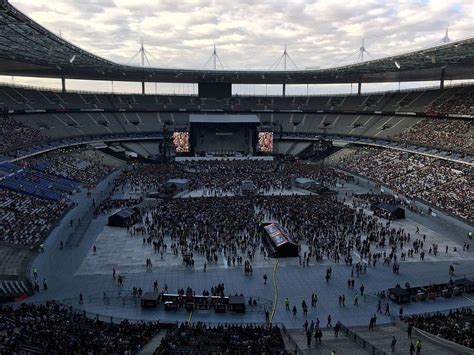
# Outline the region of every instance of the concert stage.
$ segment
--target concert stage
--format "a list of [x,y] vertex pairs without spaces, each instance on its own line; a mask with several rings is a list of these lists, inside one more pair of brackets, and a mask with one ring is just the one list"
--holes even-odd
[[272,153],[273,147],[273,132],[256,132],[260,124],[260,119],[255,115],[248,114],[244,115],[207,114],[191,114],[189,119],[190,125],[189,139],[190,143],[190,153],[193,155],[199,155],[204,156],[209,154],[218,155],[253,155],[259,152]]

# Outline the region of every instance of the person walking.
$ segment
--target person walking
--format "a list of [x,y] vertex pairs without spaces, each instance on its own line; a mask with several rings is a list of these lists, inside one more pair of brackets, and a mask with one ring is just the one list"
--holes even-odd
[[306,331],[307,343],[307,347],[310,348],[311,348],[311,343],[312,333],[308,330]]
[[297,310],[296,306],[294,305],[292,309],[293,318],[296,318]]
[[264,281],[264,285],[268,284],[267,283],[267,281],[268,277],[267,274],[264,274],[263,277]]
[[354,306],[359,306],[358,299],[358,295],[359,294],[355,293],[354,298]]
[[408,327],[407,328],[407,336],[410,340],[412,337],[412,331],[413,327],[412,323],[409,323]]
[[286,297],[284,303],[285,301],[285,308],[288,312],[290,310],[290,306],[289,308],[290,303],[288,297]]
[[386,303],[385,310],[385,315],[391,316],[389,315],[391,315],[390,312],[390,308],[389,303]]
[[378,300],[377,307],[377,311],[375,312],[382,314],[382,309],[381,300]]
[[410,355],[414,355],[415,351],[415,347],[413,343],[414,342],[411,342],[409,347],[409,351]]
[[327,326],[325,327],[333,327],[332,323],[331,322],[332,320],[331,315],[328,315],[327,322]]

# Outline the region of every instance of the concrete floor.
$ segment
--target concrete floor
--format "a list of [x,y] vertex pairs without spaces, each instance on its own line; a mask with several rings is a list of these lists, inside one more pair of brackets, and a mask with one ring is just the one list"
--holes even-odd
[[[367,325],[371,316],[375,312],[377,301],[375,292],[409,281],[413,285],[448,281],[448,266],[454,263],[456,271],[455,277],[474,276],[474,258],[473,249],[469,252],[462,252],[462,244],[468,227],[461,224],[450,226],[446,221],[407,212],[407,219],[393,224],[414,232],[419,225],[421,234],[427,234],[426,245],[438,242],[440,252],[437,257],[427,255],[423,263],[418,257],[402,262],[400,274],[394,275],[391,268],[378,264],[356,279],[355,291],[364,283],[366,296],[360,299],[360,306],[353,306],[354,291],[347,289],[347,280],[350,275],[350,267],[343,264],[322,263],[314,263],[307,267],[300,266],[297,258],[278,261],[257,256],[252,277],[244,275],[243,267],[232,267],[223,262],[208,268],[206,273],[202,268],[203,261],[197,258],[194,270],[188,269],[181,264],[181,259],[171,254],[165,255],[163,260],[148,246],[143,246],[142,237],[129,237],[124,229],[105,227],[107,215],[94,219],[77,247],[62,250],[58,249],[59,241],[68,234],[69,220],[78,216],[90,207],[91,201],[82,193],[73,197],[80,205],[73,209],[53,232],[45,244],[46,250],[35,258],[33,264],[39,271],[39,279],[48,279],[49,289],[32,296],[29,300],[33,302],[54,299],[71,304],[86,311],[119,318],[171,321],[198,320],[209,322],[264,322],[264,308],[272,309],[275,304],[273,321],[283,323],[288,329],[301,329],[304,321],[318,318],[325,327],[328,314],[332,315],[333,323],[340,321],[347,326]],[[141,310],[138,300],[131,298],[130,291],[134,285],[146,291],[152,290],[153,280],[158,280],[160,289],[166,284],[171,292],[189,286],[200,292],[221,282],[225,283],[226,293],[242,293],[247,297],[255,297],[261,301],[261,306],[249,310],[244,314],[217,314],[212,311],[196,311],[190,314],[185,311],[166,312],[160,307],[150,310]],[[472,305],[474,301],[470,296],[408,304],[404,308],[404,314],[418,313]],[[307,317],[303,316],[300,305],[303,298],[309,305],[312,292],[317,292],[319,298],[318,307],[310,309]],[[286,297],[299,308],[296,319],[285,310],[284,301]],[[347,185],[340,191],[340,197],[351,191],[362,192],[367,190],[367,186]],[[113,266],[126,278],[121,290],[112,277]],[[100,184],[93,196],[98,196],[112,178],[113,174]],[[332,266],[332,278],[328,284],[323,280],[328,264]],[[343,293],[346,297],[346,307],[340,309],[337,298]],[[145,269],[144,262],[146,257],[152,257],[153,269]],[[388,323],[391,317],[379,315],[377,323]],[[85,297],[85,305],[78,305],[78,295],[82,292]],[[392,314],[398,314],[398,306],[391,304]],[[267,285],[262,282],[264,273],[269,277]],[[98,252],[93,256],[91,249],[95,243]],[[447,255],[443,252],[446,243],[450,249]],[[109,296],[104,302],[103,292]],[[451,251],[457,246],[458,252]]]

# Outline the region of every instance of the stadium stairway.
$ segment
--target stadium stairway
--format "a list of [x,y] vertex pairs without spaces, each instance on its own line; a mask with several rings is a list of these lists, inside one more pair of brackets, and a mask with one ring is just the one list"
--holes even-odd
[[165,337],[166,333],[166,330],[161,330],[140,350],[137,354],[138,355],[149,355],[153,354],[156,349],[158,348],[161,343],[161,340]]
[[325,162],[331,164],[331,163],[336,164],[340,162],[342,159],[343,161],[346,156],[349,156],[354,153],[355,149],[348,148],[344,148],[340,150],[339,150],[325,158]]

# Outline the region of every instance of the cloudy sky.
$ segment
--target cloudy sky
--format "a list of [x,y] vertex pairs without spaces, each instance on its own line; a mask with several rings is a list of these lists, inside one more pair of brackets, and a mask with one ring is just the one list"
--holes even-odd
[[[138,49],[143,38],[152,66],[169,67],[203,68],[212,51],[212,45],[216,44],[218,53],[225,68],[239,68],[243,69],[270,68],[280,56],[286,43],[291,57],[299,68],[312,67],[326,67],[355,62],[362,38],[365,38],[365,46],[370,55],[376,58],[438,44],[444,35],[445,28],[449,26],[449,37],[453,40],[474,36],[474,0],[417,0],[395,1],[367,0],[274,1],[240,0],[16,0],[9,0],[12,4],[45,27],[82,48],[114,61],[127,64]],[[140,64],[137,56],[131,64]]]

